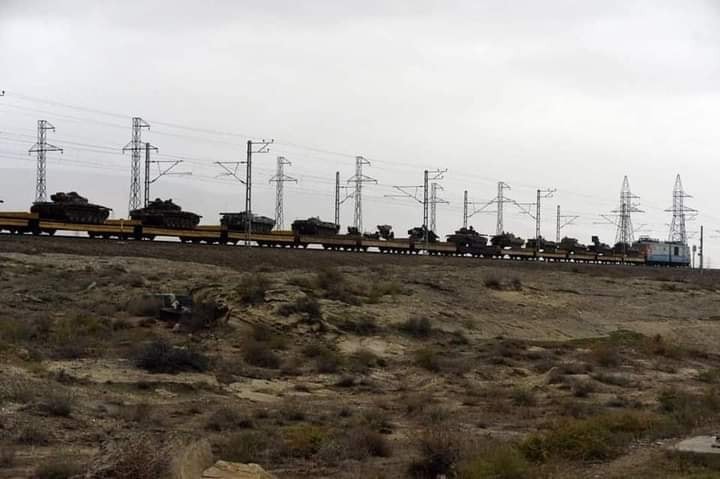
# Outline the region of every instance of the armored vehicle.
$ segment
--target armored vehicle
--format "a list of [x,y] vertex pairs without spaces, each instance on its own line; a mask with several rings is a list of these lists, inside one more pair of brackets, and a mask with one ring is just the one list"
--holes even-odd
[[130,215],[131,219],[141,221],[143,225],[175,229],[192,229],[196,227],[200,220],[201,216],[191,212],[183,211],[181,207],[173,202],[171,199],[164,200],[158,198],[149,203],[147,207],[130,211]]
[[524,242],[523,238],[517,237],[511,233],[503,233],[499,235],[494,235],[491,239],[491,245],[503,248],[511,247],[514,248],[519,248],[523,246]]
[[427,231],[426,227],[421,225],[420,227],[416,227],[408,230],[408,234],[410,238],[416,241],[423,241],[425,236],[425,232],[426,230],[428,235],[428,242],[438,242],[439,236],[435,232],[431,230]]
[[61,221],[73,223],[88,224],[102,224],[108,217],[111,209],[100,205],[89,203],[87,199],[74,192],[65,193],[59,192],[51,195],[51,202],[35,202],[31,208],[31,212],[38,214],[40,219]]
[[482,247],[486,246],[488,241],[487,237],[480,234],[471,226],[469,227],[463,227],[455,231],[453,234],[447,235],[447,242],[455,243],[458,247],[465,248]]
[[[245,232],[247,223],[247,213],[243,211],[238,213],[221,213],[221,225],[225,226],[232,231],[240,231]],[[270,233],[275,225],[275,220],[271,218],[263,216],[252,214],[251,221],[251,233]]]
[[338,234],[340,226],[334,223],[322,221],[319,217],[312,217],[305,220],[297,220],[292,223],[292,231],[300,235],[330,236]]

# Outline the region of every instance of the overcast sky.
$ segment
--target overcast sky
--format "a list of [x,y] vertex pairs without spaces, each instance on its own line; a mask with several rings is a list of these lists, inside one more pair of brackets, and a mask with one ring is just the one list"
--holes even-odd
[[[438,228],[444,235],[461,225],[463,189],[480,205],[494,198],[500,179],[513,186],[507,195],[519,202],[533,202],[537,187],[558,189],[543,205],[543,235],[555,237],[555,205],[581,218],[562,232],[588,243],[592,233],[611,244],[615,227],[595,223],[616,207],[623,176],[627,175],[643,211],[632,218],[640,234],[667,237],[674,176],[681,173],[690,205],[700,210],[698,221],[687,224],[690,232],[706,226],[709,259],[720,250],[712,236],[719,227],[715,163],[720,152],[720,4],[716,1],[479,1],[158,1],[0,1],[0,88],[8,92],[0,101],[0,195],[11,209],[27,209],[34,196],[34,162],[26,153],[34,140],[37,119],[47,119],[57,126],[49,141],[65,148],[65,155],[48,154],[48,191],[75,190],[115,209],[116,218],[127,214],[130,158],[119,151],[130,139],[131,116],[141,116],[153,126],[142,137],[160,147],[161,160],[186,159],[179,171],[192,171],[192,176],[164,177],[154,185],[153,196],[172,197],[184,207],[202,214],[206,223],[216,222],[218,210],[243,210],[244,187],[214,178],[220,171],[212,162],[242,160],[247,136],[276,139],[270,153],[256,156],[254,212],[273,216],[273,186],[269,184],[278,154],[293,162],[286,172],[300,181],[286,186],[286,221],[315,214],[332,221],[335,170],[345,179],[353,175],[355,154],[372,161],[364,172],[379,182],[365,187],[364,220],[367,231],[379,223],[391,223],[400,232],[422,223],[421,205],[411,200],[385,198],[395,185],[420,185],[424,168],[447,168],[442,195],[450,204],[438,206]],[[527,238],[534,235],[534,221],[511,206],[505,211],[505,228]],[[495,231],[495,215],[478,213],[470,221],[482,232]],[[352,223],[352,199],[343,204],[342,225]]]

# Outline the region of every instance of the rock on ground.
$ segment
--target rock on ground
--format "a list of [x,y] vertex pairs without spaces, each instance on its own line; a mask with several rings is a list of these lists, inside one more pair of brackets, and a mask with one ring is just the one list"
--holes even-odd
[[203,472],[202,479],[275,479],[275,476],[268,473],[260,466],[256,464],[247,464],[228,462],[220,460],[211,467]]

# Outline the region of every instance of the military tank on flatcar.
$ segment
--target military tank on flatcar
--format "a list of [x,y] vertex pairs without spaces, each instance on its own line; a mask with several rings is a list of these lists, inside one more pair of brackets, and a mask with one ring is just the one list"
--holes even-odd
[[174,229],[194,229],[199,223],[201,216],[191,212],[183,211],[181,207],[173,202],[171,199],[165,200],[158,198],[148,203],[146,207],[130,211],[130,215],[131,219],[139,221],[145,226],[151,226]]
[[108,217],[111,209],[100,205],[89,203],[87,199],[76,192],[58,192],[50,196],[52,201],[34,202],[30,211],[38,214],[39,218],[43,220],[54,220],[72,223],[87,224],[103,224]]
[[505,248],[519,248],[523,246],[525,242],[522,238],[518,237],[511,233],[503,233],[498,235],[494,235],[491,239],[491,244],[498,247]]
[[485,236],[479,233],[471,226],[469,227],[463,227],[455,231],[453,234],[447,235],[447,241],[453,243],[462,248],[485,247],[488,242],[488,238]]
[[538,250],[542,250],[546,252],[553,251],[557,249],[557,243],[553,241],[547,240],[542,237],[536,238],[531,238],[527,240],[525,247],[529,249]]
[[377,231],[370,233],[365,233],[362,235],[364,239],[381,240],[390,240],[394,239],[394,233],[391,225],[377,225]]
[[295,220],[292,225],[292,231],[297,234],[301,235],[318,236],[328,236],[337,235],[341,227],[335,223],[322,221],[319,217],[311,217],[305,220]]
[[[248,214],[244,211],[237,213],[220,213],[221,217],[220,223],[231,231],[237,231],[246,232]],[[252,233],[270,233],[274,227],[276,223],[274,219],[264,216],[251,214],[251,224],[250,228]]]
[[408,234],[411,239],[417,241],[424,241],[425,237],[425,233],[427,230],[428,242],[438,242],[439,236],[433,231],[428,229],[424,226],[419,226],[408,230]]
[[598,236],[592,236],[591,240],[593,244],[587,248],[592,252],[601,255],[608,255],[612,254],[613,250],[610,246],[606,244],[601,242]]

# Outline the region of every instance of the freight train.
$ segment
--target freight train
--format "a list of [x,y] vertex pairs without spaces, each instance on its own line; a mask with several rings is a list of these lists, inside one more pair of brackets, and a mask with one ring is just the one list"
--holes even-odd
[[423,226],[410,229],[406,238],[396,238],[390,225],[378,225],[377,233],[362,233],[351,227],[346,234],[339,233],[339,225],[323,221],[316,217],[295,221],[290,231],[272,231],[274,220],[252,214],[248,233],[246,213],[223,213],[219,225],[199,225],[200,216],[183,210],[171,201],[156,200],[143,209],[132,211],[131,219],[107,220],[108,208],[89,203],[76,193],[58,193],[51,197],[52,202],[36,203],[30,212],[0,212],[0,231],[16,234],[53,235],[58,231],[86,233],[90,238],[149,240],[162,237],[187,243],[232,244],[247,242],[263,247],[307,248],[311,246],[338,251],[374,251],[387,254],[422,254],[449,256],[462,256],[480,258],[611,264],[678,266],[690,266],[690,253],[686,244],[662,242],[645,238],[630,245],[619,244],[611,247],[602,243],[595,236],[590,246],[582,245],[574,238],[565,238],[558,243],[541,239],[525,241],[509,233],[487,237],[470,228],[461,228],[443,241],[433,232]]

